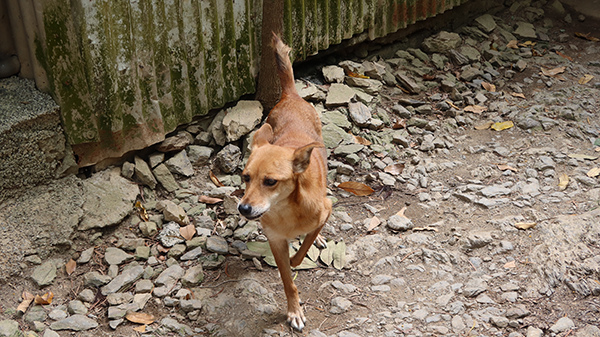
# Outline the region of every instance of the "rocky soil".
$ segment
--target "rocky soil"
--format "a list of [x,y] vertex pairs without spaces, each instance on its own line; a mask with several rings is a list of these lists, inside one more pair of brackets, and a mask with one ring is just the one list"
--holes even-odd
[[[329,250],[312,250],[295,277],[308,321],[304,332],[293,332],[285,322],[285,299],[279,275],[263,248],[266,239],[257,223],[239,217],[235,206],[243,188],[239,174],[248,155],[248,139],[263,117],[262,107],[255,101],[242,101],[211,118],[188,125],[156,147],[141,152],[121,166],[85,176],[67,178],[2,204],[3,240],[2,271],[0,336],[351,336],[600,336],[600,40],[600,23],[563,7],[558,1],[509,1],[505,10],[480,17],[453,32],[438,32],[413,48],[398,44],[371,51],[359,50],[361,57],[331,58],[308,74],[298,74],[297,88],[322,114],[324,140],[329,152],[329,186],[335,209],[323,233],[329,241]],[[45,296],[21,311],[17,307],[28,294]],[[358,196],[339,184],[354,182],[366,195]],[[6,224],[19,224],[22,233],[13,233]],[[61,232],[43,226],[59,221]]]

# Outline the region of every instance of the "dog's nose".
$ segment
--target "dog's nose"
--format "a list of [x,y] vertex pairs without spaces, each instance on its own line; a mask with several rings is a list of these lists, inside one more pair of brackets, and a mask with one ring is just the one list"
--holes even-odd
[[251,214],[252,213],[252,209],[251,205],[247,204],[239,204],[238,206],[238,210],[242,215],[247,216]]

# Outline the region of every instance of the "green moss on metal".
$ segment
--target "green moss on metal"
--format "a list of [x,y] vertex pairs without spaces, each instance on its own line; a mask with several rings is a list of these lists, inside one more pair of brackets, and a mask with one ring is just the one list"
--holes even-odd
[[99,140],[93,120],[90,116],[92,110],[88,100],[89,95],[85,73],[80,57],[78,45],[69,31],[71,20],[71,8],[68,1],[56,1],[45,7],[43,15],[43,27],[46,37],[44,43],[36,39],[36,56],[47,71],[53,96],[61,106],[61,115],[70,144],[76,144]]

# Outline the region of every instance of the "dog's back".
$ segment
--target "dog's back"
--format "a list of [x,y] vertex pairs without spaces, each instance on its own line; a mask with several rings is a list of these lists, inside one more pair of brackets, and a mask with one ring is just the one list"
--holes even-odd
[[[313,106],[300,97],[295,86],[293,71],[289,56],[290,48],[282,42],[280,38],[274,34],[273,37],[273,46],[275,51],[276,61],[279,76],[282,89],[282,95],[280,100],[276,106],[270,112],[266,122],[272,126],[274,135],[273,144],[282,146],[299,147],[312,142],[322,142],[321,125],[321,120]],[[325,153],[324,149],[320,149],[319,153],[325,158]]]

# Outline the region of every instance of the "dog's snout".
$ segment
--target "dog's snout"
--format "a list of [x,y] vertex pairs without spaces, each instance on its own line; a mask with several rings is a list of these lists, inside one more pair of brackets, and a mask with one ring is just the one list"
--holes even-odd
[[241,214],[245,216],[249,216],[252,212],[252,206],[248,204],[239,204],[238,206],[238,210],[240,213]]

